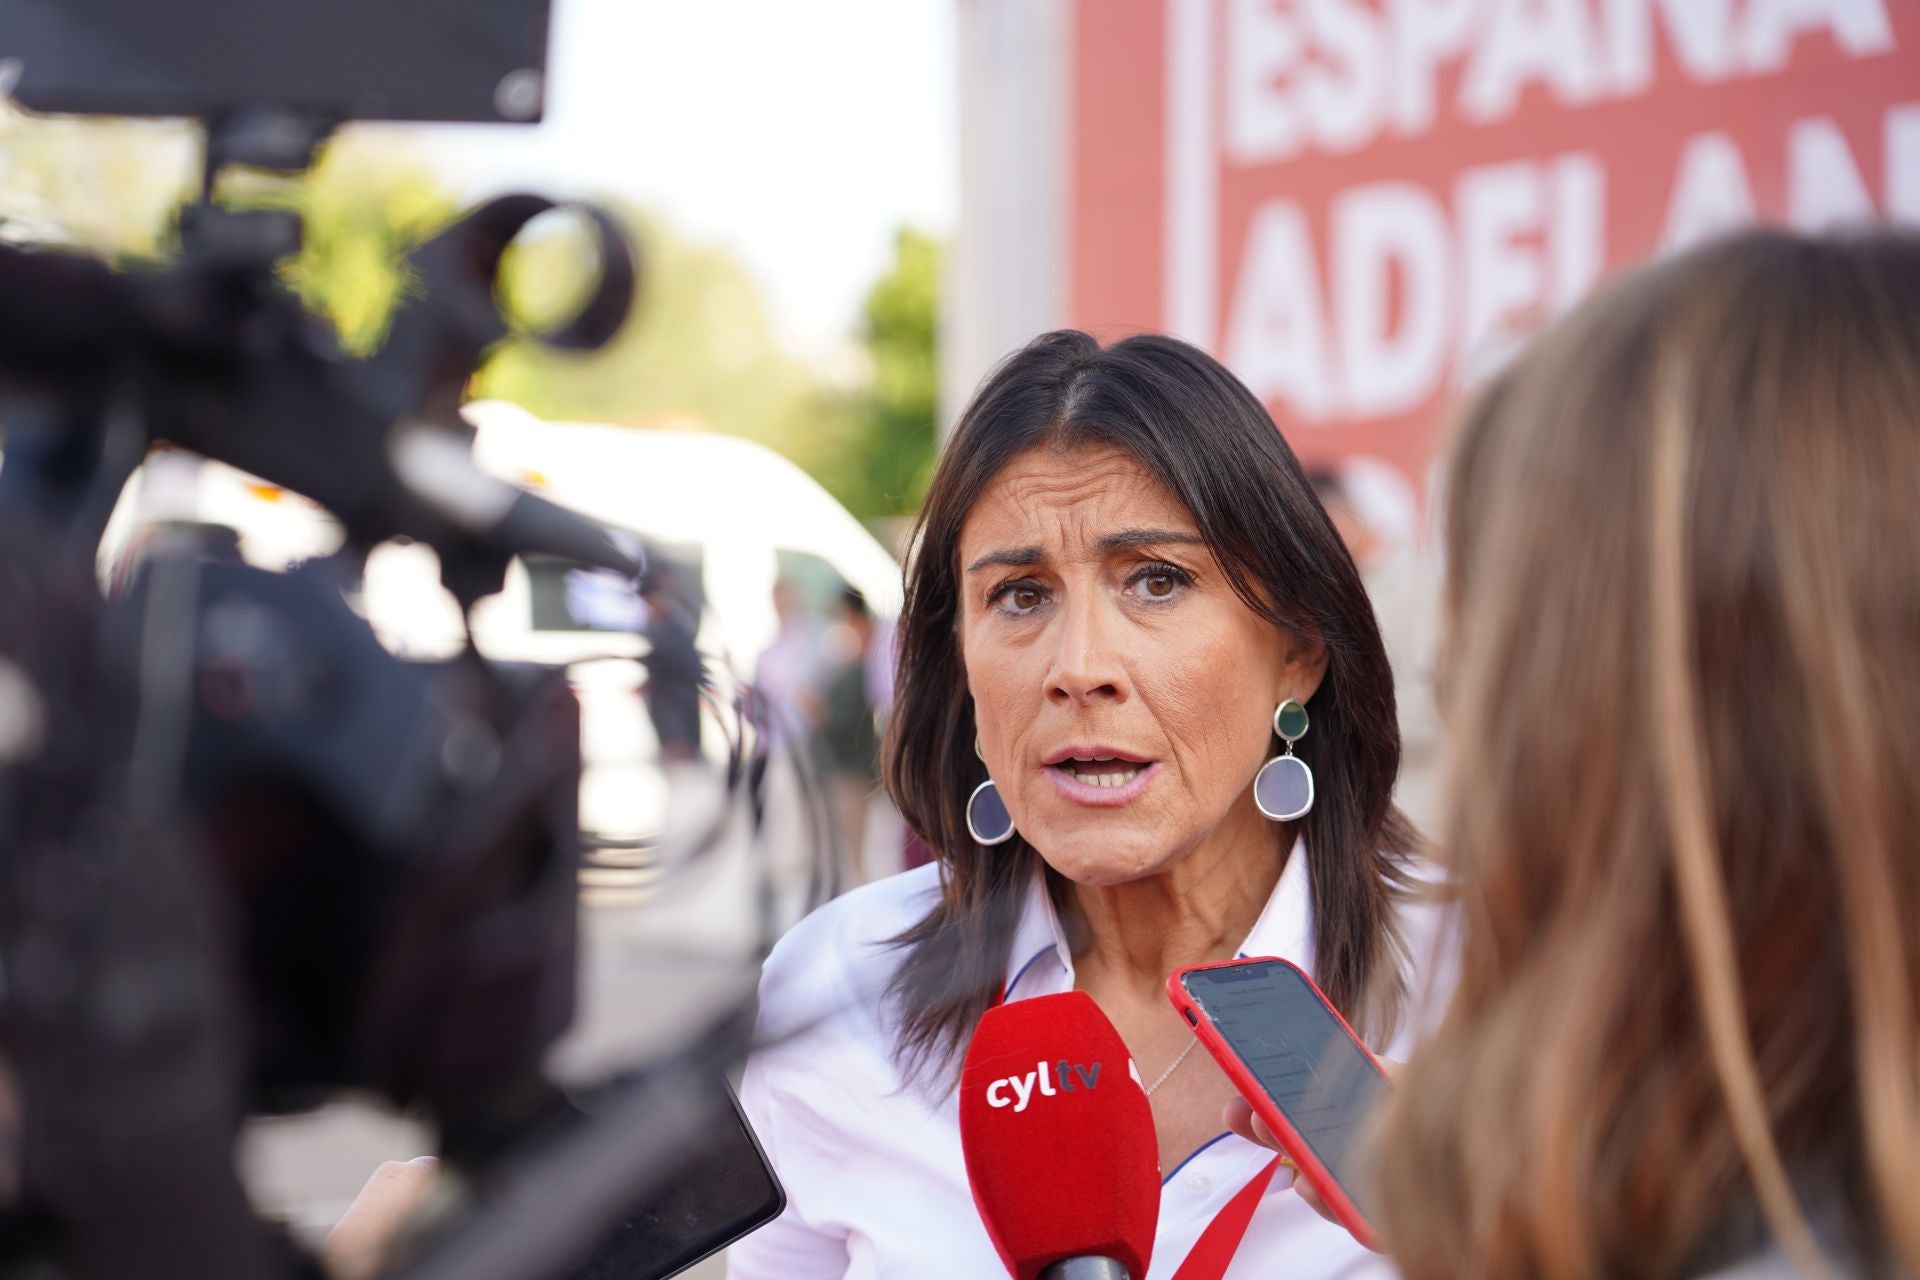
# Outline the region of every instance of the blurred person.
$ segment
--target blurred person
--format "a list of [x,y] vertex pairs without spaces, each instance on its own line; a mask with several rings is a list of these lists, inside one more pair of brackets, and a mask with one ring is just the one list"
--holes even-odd
[[878,778],[879,735],[876,723],[877,711],[871,699],[868,667],[875,650],[876,628],[863,593],[848,586],[837,599],[837,618],[829,633],[828,649],[837,649],[838,664],[826,678],[817,701],[815,738],[833,813],[841,868],[851,886],[872,879],[863,857],[869,821],[868,812]]
[[675,568],[657,562],[650,567],[642,600],[647,608],[642,634],[647,641],[645,703],[659,742],[663,765],[671,768],[701,760],[701,689],[707,674],[697,646],[698,610],[692,591]]
[[[986,1277],[1004,1272],[974,1205],[962,1157],[955,1099],[959,1063],[979,1018],[998,1002],[1075,989],[1089,993],[1125,1039],[1147,1086],[1166,1174],[1152,1280],[1169,1277],[1238,1192],[1273,1173],[1273,1156],[1221,1127],[1231,1084],[1196,1043],[1163,992],[1173,968],[1243,953],[1286,956],[1306,966],[1374,1046],[1404,1051],[1421,1006],[1431,909],[1407,905],[1418,836],[1389,803],[1398,755],[1391,675],[1357,570],[1265,409],[1214,359],[1173,339],[1141,335],[1105,348],[1083,333],[1039,337],[993,373],[960,420],[932,479],[907,577],[896,696],[883,759],[888,791],[938,861],[848,893],[801,922],[772,952],[761,983],[763,1047],[748,1064],[741,1097],[790,1195],[786,1214],[730,1252],[735,1279]],[[1231,1279],[1378,1275],[1389,1270],[1289,1192],[1278,1177],[1228,1248]],[[1310,767],[1314,790],[1302,809],[1256,780],[1294,779]]]
[[1888,233],[1843,240],[1749,232],[1620,279],[1576,311],[1488,389],[1465,418],[1450,468],[1446,687],[1454,750],[1443,845],[1456,881],[1462,937],[1458,991],[1436,1034],[1403,1070],[1379,1136],[1379,1227],[1409,1278],[1920,1276],[1920,862],[1908,844],[1920,821],[1920,237]]
[[759,657],[754,684],[767,701],[774,732],[778,735],[801,733],[808,720],[808,707],[815,700],[823,670],[824,623],[808,605],[797,584],[784,576],[777,579],[771,593],[778,626],[775,638]]

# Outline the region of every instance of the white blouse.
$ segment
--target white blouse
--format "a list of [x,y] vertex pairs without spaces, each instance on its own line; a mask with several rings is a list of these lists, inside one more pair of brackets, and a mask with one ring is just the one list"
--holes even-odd
[[[729,1280],[988,1280],[1006,1273],[976,1212],[965,1170],[958,1128],[957,1090],[935,1099],[900,1078],[883,997],[903,952],[885,943],[924,917],[939,898],[938,866],[925,866],[847,893],[804,919],[772,950],[761,981],[760,1034],[768,1043],[747,1065],[741,1099],[789,1196],[783,1215],[729,1251]],[[1391,1277],[1394,1269],[1299,1200],[1283,1168],[1262,1199],[1226,1280]],[[1223,1132],[1165,1174],[1150,1280],[1169,1280],[1203,1231],[1230,1198],[1272,1159],[1272,1152]],[[1063,992],[1075,985],[1072,958],[1041,874],[1036,874],[1007,962],[1007,1000]],[[1240,954],[1289,958],[1312,972],[1311,908],[1305,849],[1298,844]],[[1413,905],[1403,911],[1403,928],[1416,966],[1433,952],[1438,911]],[[1438,1011],[1435,1002],[1417,996],[1437,985],[1413,980],[1411,1010]],[[1388,1057],[1405,1059],[1413,1037],[1405,1030],[1383,1049]],[[1427,1016],[1404,1017],[1407,1028],[1426,1025]]]

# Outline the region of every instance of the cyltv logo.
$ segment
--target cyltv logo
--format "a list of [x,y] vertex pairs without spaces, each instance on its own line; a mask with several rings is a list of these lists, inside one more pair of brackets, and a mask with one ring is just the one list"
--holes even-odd
[[1032,1072],[995,1079],[985,1090],[988,1105],[997,1109],[1011,1106],[1016,1113],[1025,1111],[1035,1099],[1097,1088],[1103,1066],[1099,1062],[1083,1065],[1061,1060],[1056,1063],[1040,1061]]

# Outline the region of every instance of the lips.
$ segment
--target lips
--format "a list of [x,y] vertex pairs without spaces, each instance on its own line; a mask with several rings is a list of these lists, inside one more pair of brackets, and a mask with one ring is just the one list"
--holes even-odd
[[1082,763],[1119,762],[1135,765],[1145,765],[1153,762],[1151,758],[1102,744],[1068,746],[1058,749],[1043,759],[1042,763],[1047,766],[1062,765],[1077,762]]

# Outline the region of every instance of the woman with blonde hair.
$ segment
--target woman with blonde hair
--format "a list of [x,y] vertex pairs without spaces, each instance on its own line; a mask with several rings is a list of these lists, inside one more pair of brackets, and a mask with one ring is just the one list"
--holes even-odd
[[1439,1029],[1403,1072],[1380,1137],[1380,1218],[1390,1250],[1408,1278],[1920,1274],[1920,860],[1911,843],[1920,831],[1920,239],[1890,234],[1839,240],[1751,232],[1625,277],[1585,304],[1496,381],[1467,416],[1450,464],[1447,685],[1455,762],[1443,842],[1458,889],[1461,950],[1457,994]]

